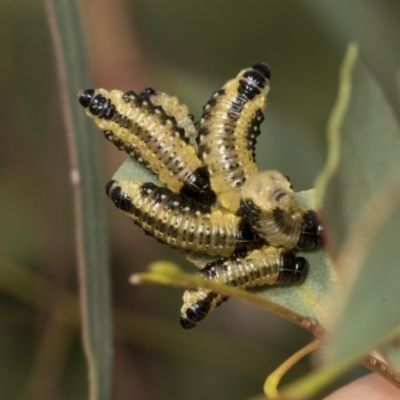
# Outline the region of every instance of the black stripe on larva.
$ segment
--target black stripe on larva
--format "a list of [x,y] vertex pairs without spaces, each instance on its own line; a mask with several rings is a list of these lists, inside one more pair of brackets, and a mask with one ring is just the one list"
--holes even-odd
[[323,229],[321,224],[320,224],[318,216],[316,212],[312,210],[308,210],[304,215],[299,239],[297,245],[300,248],[311,248],[316,245],[320,245],[323,243],[322,236]]
[[255,96],[260,94],[261,93],[260,89],[256,86],[254,86],[247,81],[242,79],[239,82],[238,92],[246,97],[251,100],[254,99]]
[[248,82],[250,84],[253,86],[257,86],[262,89],[265,88],[267,82],[263,75],[260,74],[260,73],[255,70],[249,70],[251,71],[246,71],[243,75],[243,76]]
[[267,65],[263,63],[257,63],[252,66],[253,69],[259,72],[268,79],[271,79],[271,71],[268,65]]
[[242,219],[238,226],[238,230],[237,243],[235,248],[235,252],[236,256],[241,255],[245,252],[261,247],[265,243],[263,239],[255,232],[250,224],[246,220]]
[[261,209],[257,206],[255,204],[251,199],[241,199],[240,203],[240,207],[238,213],[239,216],[241,216],[245,219],[251,223],[254,223],[258,221],[260,217],[261,213]]
[[192,174],[188,178],[185,182],[180,191],[180,194],[186,197],[192,198],[199,202],[204,204],[209,205],[213,204],[216,200],[216,194],[212,191],[210,183],[209,175],[208,171],[206,167],[200,167]]
[[237,120],[240,116],[241,112],[242,112],[245,105],[247,103],[248,99],[246,96],[242,95],[238,95],[232,100],[230,108],[230,112],[237,115]]
[[227,115],[227,119],[232,122],[236,122],[239,119],[240,115],[234,112],[228,112]]
[[281,209],[281,208],[278,207],[273,210],[273,218],[277,227],[278,230],[284,234],[284,235],[289,237],[293,235],[293,225],[287,222],[288,217],[290,218],[286,212]]
[[[193,304],[186,311],[186,315],[188,320],[193,323],[197,323],[201,321],[209,314],[212,302],[219,295],[214,292],[209,292],[204,299],[200,300]],[[219,305],[224,299],[217,303]]]
[[113,180],[109,181],[106,185],[106,193],[108,197],[109,195],[110,190],[113,185],[115,181]]
[[[232,286],[238,286],[246,289],[266,284],[279,284],[298,283],[305,278],[307,271],[307,267],[306,260],[302,257],[296,257],[294,253],[289,251],[272,247],[265,247],[262,251],[257,250],[248,252],[243,255],[239,255],[235,252],[230,258],[219,258],[218,260],[208,263],[205,268],[198,272],[203,278],[226,284]],[[196,290],[188,290],[184,296],[184,304],[181,311],[181,325],[187,330],[186,326],[192,328],[203,319],[217,306],[228,298],[206,289],[198,289]]]
[[294,253],[290,252],[286,252],[281,255],[281,264],[279,274],[277,279],[277,283],[281,284],[298,283],[304,280],[308,270],[307,265],[305,258],[301,257],[295,257]]
[[114,187],[110,192],[110,189],[114,181],[112,181],[107,184],[106,188],[106,192],[117,208],[123,211],[130,212],[131,210],[131,199],[130,197],[126,192],[122,191],[121,187],[118,186]]
[[79,92],[78,96],[78,100],[81,105],[85,108],[87,108],[93,98],[95,91],[94,89],[87,89]]

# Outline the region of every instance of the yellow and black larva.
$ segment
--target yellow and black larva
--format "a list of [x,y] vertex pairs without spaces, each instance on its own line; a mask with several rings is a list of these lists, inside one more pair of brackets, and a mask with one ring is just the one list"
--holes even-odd
[[118,208],[144,230],[148,234],[155,237],[159,241],[169,245],[174,248],[217,256],[229,256],[234,252],[262,242],[245,221],[232,213],[217,209],[213,209],[201,203],[172,192],[168,188],[156,186],[152,183],[144,183],[140,181],[111,181],[107,184],[106,193]]
[[216,91],[206,105],[198,125],[198,144],[199,156],[207,168],[210,175],[211,186],[221,204],[230,211],[236,212],[239,206],[239,193],[237,189],[241,187],[248,177],[258,171],[255,161],[255,150],[256,138],[260,132],[260,125],[264,118],[262,111],[266,105],[266,97],[269,90],[270,70],[266,64],[258,63],[249,68],[240,71],[236,78],[227,82],[221,90]]
[[215,201],[215,195],[211,189],[208,172],[197,156],[195,148],[189,144],[183,128],[178,126],[175,117],[167,114],[161,106],[154,106],[145,94],[140,96],[131,91],[126,93],[118,90],[107,91],[103,89],[88,89],[80,92],[78,96],[79,101],[86,110],[87,115],[91,117],[99,128],[103,130],[106,138],[113,142],[118,148],[124,150],[155,173],[172,191],[181,193],[183,196],[192,197],[199,201],[210,204]]
[[[306,271],[306,260],[296,256],[288,249],[307,248],[322,244],[323,230],[315,211],[303,208],[294,201],[292,188],[288,178],[276,171],[257,171],[254,152],[269,88],[270,70],[265,64],[260,63],[240,72],[236,78],[227,82],[221,90],[217,91],[206,105],[200,122],[195,126],[186,106],[180,104],[176,98],[149,88],[139,93],[88,89],[80,92],[78,98],[87,113],[110,141],[153,171],[168,187],[162,187],[139,181],[110,181],[106,188],[107,194],[119,209],[150,235],[174,248],[222,257],[198,272],[205,278],[246,289],[258,286],[297,283],[304,278]],[[189,329],[193,327],[227,298],[212,291],[199,288],[188,288],[185,293],[180,321],[182,328]],[[198,144],[198,154],[190,143],[195,137]],[[216,199],[223,208],[217,208]]]
[[320,223],[316,212],[312,210],[308,210],[294,202],[292,186],[288,178],[277,171],[272,170],[270,171],[260,171],[253,175],[246,181],[241,190],[241,203],[239,213],[252,227],[255,231],[271,245],[276,246],[282,246],[288,248],[309,248],[322,245],[323,239],[323,228]]
[[151,88],[145,88],[140,94],[141,97],[147,97],[151,102],[154,106],[158,106],[162,107],[166,114],[170,116],[175,118],[177,126],[184,130],[184,134],[187,139],[194,140],[197,135],[197,129],[194,122],[194,116],[190,114],[186,105],[180,104],[177,97],[171,96],[164,92],[156,91]]
[[[213,280],[217,282],[246,289],[266,285],[272,285],[294,283],[300,282],[304,278],[307,268],[305,259],[302,257],[297,257],[290,251],[285,249],[268,246],[263,246],[262,248],[250,251],[244,256],[234,254],[231,258],[222,258],[206,265],[206,267],[198,272],[203,278]],[[196,326],[196,324],[202,320],[214,309],[227,299],[227,297],[207,289],[190,287],[184,292],[183,299],[183,305],[181,309],[180,325],[185,329],[190,329]]]

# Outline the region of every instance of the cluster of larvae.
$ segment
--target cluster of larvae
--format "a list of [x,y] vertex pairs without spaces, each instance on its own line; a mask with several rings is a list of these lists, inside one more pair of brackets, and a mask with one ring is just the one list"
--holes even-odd
[[[80,92],[78,97],[87,114],[104,133],[106,138],[152,171],[165,186],[139,181],[110,181],[106,187],[106,193],[116,206],[148,234],[173,248],[219,257],[198,271],[204,278],[247,289],[263,285],[278,285],[301,282],[307,271],[306,259],[294,255],[293,249],[308,249],[322,244],[323,229],[315,211],[303,208],[294,201],[292,186],[288,178],[275,170],[259,171],[255,162],[255,147],[263,117],[271,74],[267,64],[259,63],[243,70],[214,94],[204,107],[201,119],[196,123],[185,105],[180,104],[176,98],[149,88],[139,94],[117,90],[87,89]],[[184,292],[180,323],[184,329],[191,329],[227,298],[208,289],[190,287]],[[191,144],[194,139],[198,147]]]

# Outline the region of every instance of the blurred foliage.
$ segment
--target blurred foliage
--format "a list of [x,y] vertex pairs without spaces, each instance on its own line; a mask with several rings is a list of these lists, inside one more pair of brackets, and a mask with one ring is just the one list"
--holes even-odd
[[[398,50],[400,3],[392,0],[312,0],[276,2],[272,0],[187,2],[180,0],[113,1],[111,13],[102,2],[82,0],[96,86],[139,89],[152,86],[176,95],[199,117],[201,108],[213,91],[244,67],[258,61],[268,62],[272,70],[272,88],[257,151],[260,168],[275,168],[290,176],[296,190],[309,189],[325,159],[325,126],[337,92],[337,72],[347,43],[353,39],[359,41],[367,63],[394,104],[398,104],[393,78],[400,65],[400,54]],[[72,204],[64,129],[61,120],[50,40],[42,1],[0,0],[0,76],[2,132],[0,136],[0,219],[4,228],[0,233],[1,255],[50,280],[55,288],[76,289],[76,268],[72,220]],[[192,333],[181,332],[176,322],[180,305],[181,291],[157,287],[130,287],[126,280],[132,272],[144,270],[149,262],[162,256],[183,262],[177,255],[146,237],[109,206],[113,267],[114,304],[125,309],[157,316],[153,330],[161,330],[157,340],[162,340],[162,323],[167,323],[175,334],[176,354],[153,344],[117,339],[114,400],[130,399],[134,392],[137,399],[187,399],[214,398],[243,399],[257,392],[267,374],[310,339],[307,333],[286,321],[235,301],[228,302],[198,328],[196,340],[188,339]],[[36,294],[36,303],[28,304],[8,292],[1,293],[0,356],[0,388],[3,399],[80,399],[86,397],[86,373],[78,332],[62,325],[55,336],[50,315],[38,305],[45,302],[56,309],[59,305],[53,294],[39,288]],[[268,356],[254,357],[253,373],[230,367],[229,358],[247,349],[249,343],[261,347]],[[106,144],[101,143],[104,159],[103,174],[105,183],[124,157]],[[222,353],[213,333],[235,339],[231,352]],[[305,362],[286,377],[292,379],[308,370]],[[127,42],[117,37],[123,27],[127,33]],[[213,356],[225,358],[225,363],[212,362]],[[120,58],[135,54],[135,58],[122,63]],[[37,382],[50,382],[50,385],[36,385],[32,378]],[[186,352],[181,351],[180,342],[186,343]],[[106,69],[100,55],[111,65]],[[19,290],[26,291],[26,284],[20,283]],[[200,356],[206,352],[212,355],[205,359]],[[115,15],[125,19],[113,21]],[[198,349],[194,360],[192,349]],[[16,283],[5,281],[3,285]]]

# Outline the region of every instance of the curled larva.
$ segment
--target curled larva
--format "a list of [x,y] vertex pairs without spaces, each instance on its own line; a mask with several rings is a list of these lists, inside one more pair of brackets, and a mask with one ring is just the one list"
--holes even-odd
[[[203,278],[212,280],[229,285],[247,289],[265,285],[275,285],[300,282],[304,277],[307,271],[305,258],[297,257],[291,252],[285,249],[267,246],[263,246],[262,248],[250,251],[245,256],[236,256],[235,254],[229,258],[222,258],[214,262],[207,264],[206,267],[198,272]],[[185,329],[190,329],[196,326],[196,324],[202,320],[214,309],[227,299],[227,297],[207,289],[190,287],[184,292],[183,299],[183,304],[181,311],[180,324]]]
[[106,190],[107,194],[117,207],[148,234],[154,237],[159,241],[177,249],[203,253],[210,255],[228,256],[239,249],[252,245],[260,240],[247,223],[243,222],[241,218],[229,212],[211,208],[193,200],[185,198],[164,187],[159,187],[151,183],[144,183],[140,181],[110,181],[107,185]]
[[197,130],[194,123],[194,119],[193,115],[189,113],[187,106],[179,103],[178,97],[171,96],[164,92],[156,91],[151,88],[145,88],[140,94],[141,97],[147,97],[151,102],[155,106],[161,106],[164,110],[166,114],[175,118],[177,126],[184,130],[184,134],[187,139],[194,140],[197,135]]
[[282,246],[288,248],[309,248],[323,244],[323,228],[319,221],[316,211],[306,209],[295,202],[293,196],[293,190],[290,182],[287,177],[276,171],[270,171],[261,171],[251,176],[244,184],[241,191],[241,202],[239,214],[248,221],[255,231],[271,245],[276,246]]
[[133,91],[125,93],[118,90],[107,91],[103,89],[87,89],[79,93],[78,98],[81,105],[85,107],[87,115],[91,117],[99,128],[104,131],[105,137],[112,142],[120,149],[124,150],[155,173],[171,190],[204,203],[210,204],[215,201],[215,195],[211,189],[208,172],[197,156],[195,148],[189,144],[183,129],[178,126],[174,117],[167,114],[161,106],[155,106],[144,96],[138,96]]
[[258,171],[255,161],[255,150],[256,138],[260,132],[260,125],[264,118],[262,112],[266,104],[266,97],[269,90],[270,70],[266,64],[259,63],[241,71],[235,78],[227,82],[220,90],[216,91],[206,105],[198,125],[198,144],[199,156],[209,171],[211,186],[221,204],[230,211],[235,212],[239,206],[239,189],[248,177]]

